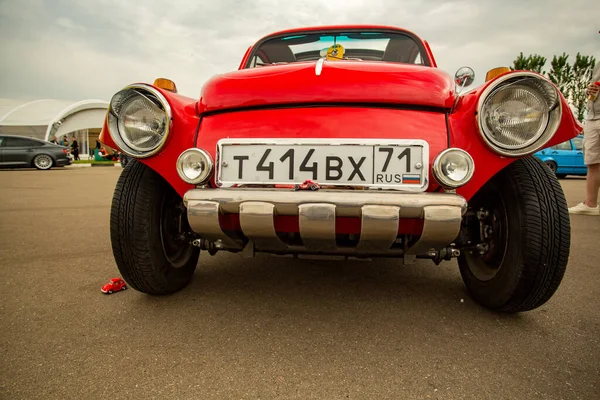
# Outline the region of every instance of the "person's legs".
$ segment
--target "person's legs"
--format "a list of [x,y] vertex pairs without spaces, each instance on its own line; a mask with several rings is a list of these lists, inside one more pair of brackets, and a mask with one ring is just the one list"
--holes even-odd
[[587,121],[584,127],[584,139],[583,143],[584,161],[588,170],[586,180],[586,198],[584,202],[570,208],[569,212],[573,214],[600,215],[600,208],[598,205],[598,194],[600,186],[600,121]]
[[586,179],[586,199],[585,204],[589,207],[594,208],[598,206],[598,195],[600,187],[600,164],[596,164],[588,165],[588,171]]

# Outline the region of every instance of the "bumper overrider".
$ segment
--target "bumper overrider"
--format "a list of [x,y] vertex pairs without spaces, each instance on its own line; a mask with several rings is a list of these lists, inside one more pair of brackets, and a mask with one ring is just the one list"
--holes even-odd
[[[184,197],[189,224],[193,231],[204,239],[214,243],[217,249],[226,249],[235,251],[246,250],[281,254],[313,254],[359,256],[417,256],[440,250],[451,244],[458,236],[463,216],[467,208],[466,200],[455,193],[412,193],[334,190],[302,191],[275,189],[208,189],[196,188],[188,191]],[[336,242],[336,217],[356,217],[361,219],[360,235],[355,247],[339,246]],[[281,240],[275,229],[274,216],[298,216],[301,245],[291,245]],[[398,233],[404,219],[423,219],[423,229],[419,238],[398,247]],[[232,236],[221,228],[220,219],[221,214],[238,214],[243,237]]]

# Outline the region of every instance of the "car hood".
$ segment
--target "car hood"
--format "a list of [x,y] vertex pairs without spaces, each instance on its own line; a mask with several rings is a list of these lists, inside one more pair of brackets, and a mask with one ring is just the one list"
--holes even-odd
[[338,103],[380,104],[451,109],[455,98],[455,83],[447,73],[436,68],[415,65],[394,63],[351,61],[325,61],[319,73],[319,62],[301,62],[283,65],[274,65],[241,70],[215,76],[204,85],[200,99],[199,112],[214,112],[223,110],[280,105]]

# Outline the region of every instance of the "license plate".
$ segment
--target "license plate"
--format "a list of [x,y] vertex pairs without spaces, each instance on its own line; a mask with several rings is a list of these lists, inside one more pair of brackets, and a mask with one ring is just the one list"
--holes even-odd
[[297,184],[310,180],[322,186],[354,186],[372,188],[422,191],[426,189],[428,182],[428,145],[426,141],[418,140],[336,139],[224,139],[218,142],[217,167],[217,184],[222,187],[230,187],[236,185],[276,185]]

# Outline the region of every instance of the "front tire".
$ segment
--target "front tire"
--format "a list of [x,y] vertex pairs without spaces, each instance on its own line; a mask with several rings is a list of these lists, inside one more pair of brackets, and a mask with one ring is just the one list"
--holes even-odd
[[131,160],[122,172],[116,186],[112,203],[110,223],[110,230],[113,253],[119,270],[127,284],[138,291],[150,294],[168,294],[178,291],[188,284],[191,280],[199,258],[199,249],[191,244],[185,233],[190,231],[182,199],[166,181],[154,171],[142,163]]
[[482,239],[478,249],[463,252],[458,260],[461,274],[467,288],[473,298],[481,304],[496,311],[513,313],[532,310],[546,303],[556,291],[564,275],[570,252],[570,221],[564,193],[554,173],[539,160],[533,157],[527,157],[516,161],[504,169],[481,189],[469,203],[469,208],[477,214],[477,223],[469,225],[469,229],[478,231],[476,237]]

